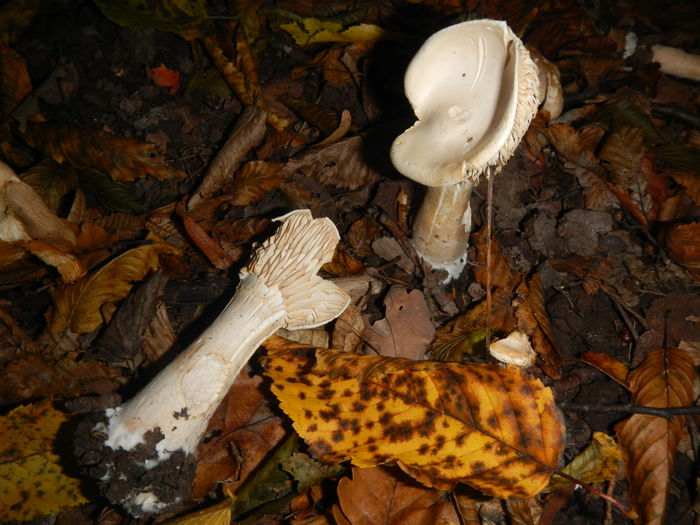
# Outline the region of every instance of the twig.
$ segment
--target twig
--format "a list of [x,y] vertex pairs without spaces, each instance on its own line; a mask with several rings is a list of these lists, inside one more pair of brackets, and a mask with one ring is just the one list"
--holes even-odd
[[485,316],[486,332],[486,348],[490,346],[491,328],[492,300],[491,282],[492,280],[491,269],[492,264],[491,249],[492,221],[493,209],[493,182],[494,174],[492,169],[488,166],[487,171],[487,202],[486,225],[486,281],[486,312]]
[[700,406],[662,407],[654,407],[625,404],[613,405],[600,405],[572,403],[560,403],[560,408],[564,410],[568,410],[576,412],[612,412],[635,413],[662,417],[671,421],[675,416],[684,415],[700,415]]

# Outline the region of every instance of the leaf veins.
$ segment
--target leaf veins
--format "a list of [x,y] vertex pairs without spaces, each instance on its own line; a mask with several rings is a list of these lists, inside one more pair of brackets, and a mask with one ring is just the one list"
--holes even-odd
[[407,473],[425,485],[448,490],[458,482],[467,483],[487,494],[500,498],[533,496],[546,486],[552,469],[556,468],[563,445],[564,427],[550,389],[518,368],[481,364],[469,365],[358,355],[332,350],[318,350],[272,337],[266,344],[268,351],[266,373],[273,381],[272,390],[279,399],[282,409],[293,419],[295,429],[310,445],[310,450],[324,461],[338,462],[350,459],[357,466],[366,467],[395,462]]

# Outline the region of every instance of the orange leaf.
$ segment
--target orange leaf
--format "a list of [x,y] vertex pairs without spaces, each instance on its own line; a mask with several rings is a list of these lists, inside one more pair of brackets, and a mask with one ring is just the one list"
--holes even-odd
[[580,357],[581,361],[597,368],[601,371],[606,374],[622,386],[629,389],[628,379],[629,371],[628,367],[621,361],[607,354],[589,351],[585,351]]
[[340,480],[337,490],[339,505],[334,505],[332,511],[337,522],[342,525],[372,525],[380,523],[388,525],[431,525],[437,522],[436,518],[441,512],[444,506],[449,505],[441,496],[439,491],[410,483],[410,480],[402,480],[386,467],[360,468],[352,467],[352,479],[345,477]]
[[678,264],[684,267],[696,282],[700,282],[700,223],[696,222],[693,223],[673,226],[669,231],[666,237],[666,245],[668,249],[670,258]]
[[187,215],[183,217],[183,224],[188,234],[197,247],[198,247],[216,269],[227,270],[233,262],[231,258],[226,253],[217,242],[208,235],[194,219]]
[[324,461],[338,462],[350,459],[357,466],[367,467],[395,462],[407,473],[427,486],[450,490],[459,482],[467,483],[487,494],[502,498],[533,496],[545,487],[563,449],[564,427],[550,389],[518,368],[489,365],[467,365],[350,354],[333,350],[318,350],[274,337],[267,341],[266,373],[273,381],[272,390],[279,399],[281,408],[292,418],[296,430],[310,445],[310,450]]
[[[674,468],[678,443],[682,436],[685,423],[685,416],[675,416],[670,420],[656,416],[635,414],[617,426],[616,431],[625,459],[630,498],[634,508],[645,524],[663,524],[666,512],[667,497]],[[641,406],[658,407],[677,407],[690,405],[693,401],[693,384],[695,380],[695,371],[692,358],[686,351],[675,348],[670,350],[660,349],[652,350],[641,365],[629,374],[629,383],[634,403]]]
[[167,90],[171,95],[175,95],[179,89],[180,85],[180,72],[169,69],[162,62],[158,67],[152,68],[146,68],[147,78],[151,79],[157,86],[170,88]]
[[251,161],[245,163],[238,172],[235,177],[228,201],[235,206],[244,206],[258,201],[269,192],[279,187],[290,174],[283,169],[283,164],[260,161]]

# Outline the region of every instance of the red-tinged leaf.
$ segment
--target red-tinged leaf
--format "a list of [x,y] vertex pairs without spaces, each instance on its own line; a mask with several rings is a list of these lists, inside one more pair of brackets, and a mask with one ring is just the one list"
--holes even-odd
[[700,283],[700,222],[694,222],[689,224],[681,224],[673,226],[668,232],[665,239],[666,246],[671,259],[678,264],[684,267],[689,274],[696,282]]
[[[635,414],[618,425],[616,429],[620,445],[624,454],[630,498],[634,508],[645,524],[664,525],[667,509],[667,500],[678,444],[684,432],[685,416],[675,416],[670,420],[663,417],[639,414]],[[693,385],[696,377],[692,358],[689,353],[678,348],[652,350],[641,365],[629,374],[629,383],[635,405],[663,408],[686,406],[693,404]]]
[[178,91],[180,87],[180,72],[169,69],[162,62],[158,67],[152,68],[146,68],[147,77],[154,82],[155,85],[168,88],[168,93],[175,95]]
[[208,235],[194,219],[187,215],[183,217],[183,224],[189,236],[202,253],[204,254],[214,267],[221,270],[225,270],[229,268],[233,261],[215,240]]

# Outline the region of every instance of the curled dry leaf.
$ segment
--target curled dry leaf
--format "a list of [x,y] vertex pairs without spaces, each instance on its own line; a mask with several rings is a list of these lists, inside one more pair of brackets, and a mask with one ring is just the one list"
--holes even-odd
[[556,468],[563,448],[564,427],[551,390],[516,367],[501,368],[495,365],[464,365],[351,354],[332,350],[317,350],[277,338],[267,340],[266,374],[272,379],[272,390],[280,400],[280,406],[293,420],[295,429],[310,444],[310,450],[324,461],[333,463],[351,459],[356,466],[366,467],[395,462],[408,474],[427,486],[450,490],[459,482],[467,483],[487,494],[501,498],[533,496],[546,486],[552,469]]
[[[624,456],[630,497],[635,510],[646,524],[664,524],[670,480],[674,470],[678,443],[682,436],[685,423],[685,416],[675,416],[671,420],[656,416],[635,414],[617,426],[616,431]],[[629,383],[634,405],[665,408],[691,405],[694,399],[693,390],[695,371],[691,356],[685,351],[678,348],[652,350],[641,365],[629,374]]]
[[74,284],[54,286],[50,291],[54,305],[47,314],[49,329],[56,334],[69,330],[78,333],[87,333],[97,328],[103,321],[101,307],[106,303],[112,303],[124,298],[132,288],[133,282],[142,280],[148,273],[157,269],[159,264],[159,254],[178,253],[176,248],[149,235],[147,244],[129,250]]
[[339,481],[337,492],[339,504],[333,506],[332,513],[339,525],[372,525],[380,523],[388,525],[434,525],[445,507],[449,507],[449,503],[441,497],[440,491],[423,487],[403,478],[400,474],[384,467],[360,468],[352,467],[352,478],[345,477]]
[[112,136],[102,131],[81,129],[70,124],[54,123],[36,123],[28,122],[25,138],[31,146],[49,154],[58,162],[67,162],[77,168],[94,169],[108,173],[116,181],[128,181],[147,176],[157,179],[184,178],[186,174],[171,168],[165,162],[164,156],[156,145],[127,138]]
[[696,282],[700,283],[700,223],[694,221],[693,223],[673,226],[667,233],[665,241],[670,258],[675,262],[685,268],[688,273]]
[[585,351],[579,358],[584,362],[599,369],[625,388],[629,389],[628,379],[629,369],[623,362],[607,354],[589,351]]

